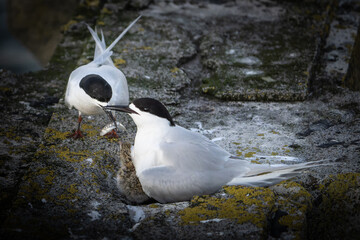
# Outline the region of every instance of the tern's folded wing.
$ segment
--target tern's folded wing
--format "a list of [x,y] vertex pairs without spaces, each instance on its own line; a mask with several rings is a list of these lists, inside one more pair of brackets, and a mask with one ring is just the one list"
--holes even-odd
[[159,166],[150,168],[138,174],[139,179],[146,194],[151,197],[162,203],[183,201],[190,200],[195,195],[201,195],[214,193],[229,181],[229,176],[220,171],[209,171],[201,172],[189,170],[190,171],[181,171],[183,170],[167,166]]
[[[176,127],[166,136],[164,138],[160,145],[160,149],[158,159],[161,159],[161,164],[184,169],[190,169],[198,171],[216,170],[220,170],[225,168],[229,168],[232,162],[236,162],[236,175],[238,175],[241,170],[242,165],[247,166],[247,162],[239,159],[235,161],[229,158],[232,155],[205,137],[197,133],[189,131],[180,127]],[[229,175],[233,170],[229,169]]]

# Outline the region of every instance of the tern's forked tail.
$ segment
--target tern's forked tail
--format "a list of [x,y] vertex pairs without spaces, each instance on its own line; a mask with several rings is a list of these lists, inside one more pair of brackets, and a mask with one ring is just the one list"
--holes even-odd
[[[101,35],[101,41],[97,33],[97,29],[95,27],[95,31],[89,26],[87,26],[95,42],[95,46],[94,59],[98,58],[106,49],[106,44],[102,29],[101,31],[100,29]],[[113,65],[113,63],[110,57],[106,57],[106,59],[103,55],[104,60],[103,64]]]
[[110,57],[111,57],[112,53],[112,49],[117,43],[131,28],[136,22],[140,19],[141,15],[133,21],[113,42],[106,48],[106,45],[103,33],[101,30],[101,35],[102,39],[100,40],[96,31],[94,31],[91,27],[87,26],[96,44],[93,62],[97,64],[108,64],[113,65],[113,63]]
[[325,163],[325,161],[318,161],[314,162],[309,162],[297,164],[290,165],[272,166],[267,166],[255,164],[251,164],[251,170],[245,175],[240,177],[236,177],[226,185],[241,185],[248,186],[263,187],[273,185],[278,183],[282,181],[296,176],[300,174],[305,170],[314,167],[325,165],[329,165],[329,163]]

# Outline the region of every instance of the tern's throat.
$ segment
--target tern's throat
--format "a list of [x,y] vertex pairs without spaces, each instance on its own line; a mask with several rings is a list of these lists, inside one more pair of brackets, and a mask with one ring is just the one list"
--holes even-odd
[[139,114],[132,114],[130,115],[134,121],[137,126],[138,131],[146,131],[144,132],[151,131],[166,131],[170,128],[173,127],[167,119],[154,115],[147,113],[142,112]]
[[169,121],[159,121],[161,122],[157,122],[151,123],[149,122],[142,124],[137,125],[137,132],[136,136],[138,137],[149,138],[154,140],[163,138],[170,129],[171,127],[168,122]]
[[161,118],[155,119],[158,121],[154,121],[154,117],[153,119],[147,119],[147,121],[145,121],[135,122],[137,126],[137,131],[135,139],[135,145],[134,147],[138,149],[141,148],[156,148],[161,142],[165,140],[168,133],[171,129],[172,127],[166,119],[159,119]]
[[158,123],[146,124],[141,124],[137,126],[137,131],[134,144],[133,153],[133,159],[134,165],[136,169],[137,174],[141,173],[144,170],[151,167],[157,166],[159,162],[159,158],[158,151],[160,149],[163,142],[166,141],[167,135],[171,127],[170,127],[168,123],[162,123],[156,122]]

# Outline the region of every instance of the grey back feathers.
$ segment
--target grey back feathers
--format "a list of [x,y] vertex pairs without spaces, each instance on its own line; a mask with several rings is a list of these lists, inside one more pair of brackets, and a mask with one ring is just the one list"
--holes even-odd
[[80,81],[80,88],[81,88],[91,97],[101,102],[109,102],[112,96],[112,89],[108,82],[100,76],[96,74],[90,74],[86,76]]
[[142,111],[147,112],[148,112],[159,117],[167,119],[170,123],[170,126],[175,126],[175,124],[170,114],[164,105],[160,102],[154,99],[150,98],[141,98],[133,101],[133,104]]

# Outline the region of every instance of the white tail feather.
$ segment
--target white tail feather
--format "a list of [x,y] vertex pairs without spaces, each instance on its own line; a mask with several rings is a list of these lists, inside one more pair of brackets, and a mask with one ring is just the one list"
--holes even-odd
[[113,53],[111,50],[110,52],[104,53],[103,53],[95,59],[94,58],[93,63],[97,64],[98,65],[104,64],[107,60],[109,58],[110,58]]
[[105,51],[106,45],[104,35],[102,29],[101,30],[101,34],[102,40],[101,38],[102,46],[104,46],[103,50],[104,49]]
[[250,171],[243,176],[236,177],[230,181],[227,185],[235,185],[254,186],[263,187],[275,184],[287,179],[294,177],[299,174],[304,170],[313,167],[327,165],[324,161],[318,161],[316,162],[310,162],[291,165],[275,166],[268,166],[258,165],[252,164]]
[[[133,21],[116,39],[98,56],[93,60],[97,63],[101,61],[99,60],[105,59],[107,59],[102,56],[108,56],[109,52],[111,52],[112,49],[116,44],[130,29],[136,22],[140,19],[141,15]],[[99,39],[96,33],[94,32],[100,44],[101,44]],[[96,41],[97,45],[98,45],[97,41],[95,40]],[[94,36],[92,37],[95,39]],[[111,57],[111,54],[110,55]]]
[[101,40],[100,40],[95,27],[95,32],[90,26],[86,25],[91,34],[95,42],[95,49],[94,58],[93,62],[97,64],[103,64],[114,65],[110,57],[112,54],[112,49],[116,44],[127,32],[138,20],[141,16],[140,16],[132,22],[111,44],[107,49],[106,46],[104,35],[102,29],[101,32]]
[[106,48],[106,47],[100,39],[98,37],[97,30],[95,27],[95,32],[88,24],[87,27],[91,34],[94,40],[96,45],[95,46],[95,51],[94,58],[95,58],[101,54]]
[[94,62],[98,64],[102,64],[113,65],[113,63],[110,57],[112,55],[106,54],[102,55],[106,49],[106,46],[104,36],[102,31],[101,29],[101,33],[102,39],[100,40],[97,33],[97,29],[95,27],[95,31],[89,26],[87,26],[95,42],[95,49],[94,58]]

